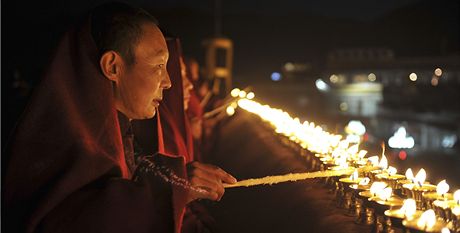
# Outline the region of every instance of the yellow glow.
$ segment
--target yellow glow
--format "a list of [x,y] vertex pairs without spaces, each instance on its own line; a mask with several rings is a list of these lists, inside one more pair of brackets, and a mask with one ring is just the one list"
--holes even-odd
[[439,182],[436,188],[436,190],[437,194],[441,196],[445,194],[449,191],[449,186],[446,181],[447,180],[441,180],[443,181]]
[[226,109],[226,111],[227,115],[231,116],[234,115],[235,111],[235,108],[231,107],[233,106],[228,106]]
[[414,179],[414,183],[420,185],[418,186],[422,186],[426,179],[426,172],[422,167],[416,175]]
[[407,199],[403,201],[405,202],[399,211],[400,213],[404,214],[407,219],[412,219],[414,215],[416,212],[416,201],[413,199]]
[[249,92],[246,96],[246,98],[251,100],[252,99],[256,96],[255,95],[253,92]]
[[440,68],[436,68],[434,72],[435,75],[437,76],[441,76],[442,74],[442,70]]
[[430,209],[424,212],[423,212],[421,216],[417,222],[417,226],[424,229],[431,228],[435,225],[436,221],[436,216],[434,210]]
[[409,76],[409,78],[410,80],[415,82],[417,79],[417,75],[415,73],[411,73]]
[[413,181],[414,180],[414,176],[411,168],[408,168],[405,173],[406,179],[409,180]]
[[246,92],[243,90],[239,92],[239,97],[241,98],[245,98],[246,96]]
[[236,97],[239,96],[240,90],[239,88],[235,88],[230,92],[232,93],[230,93],[232,97]]
[[391,175],[395,175],[397,173],[397,169],[395,167],[389,166],[387,170],[388,174]]

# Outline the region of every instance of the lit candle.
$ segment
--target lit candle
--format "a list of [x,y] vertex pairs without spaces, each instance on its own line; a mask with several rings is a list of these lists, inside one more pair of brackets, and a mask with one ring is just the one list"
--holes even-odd
[[436,200],[448,200],[453,198],[453,194],[447,193],[449,190],[449,186],[446,181],[447,180],[441,180],[436,187],[436,192],[427,192],[423,193],[423,197],[425,201],[425,205],[427,209],[431,209],[429,208],[435,209],[435,206],[433,206],[433,202]]
[[393,209],[387,210],[383,213],[390,219],[391,223],[391,227],[394,227],[402,229],[403,228],[402,222],[404,219],[411,220],[415,218],[420,216],[423,212],[416,209],[416,203],[414,199],[408,199],[404,200],[403,205],[400,209]]
[[406,189],[406,194],[410,197],[416,200],[417,204],[417,206],[421,209],[422,209],[424,204],[423,197],[423,193],[428,192],[432,192],[436,190],[436,186],[433,185],[425,182],[426,177],[426,173],[424,169],[422,168],[413,179],[413,183],[407,183],[402,185],[403,189]]
[[446,222],[437,219],[435,213],[432,209],[430,209],[422,213],[420,217],[412,220],[405,220],[403,221],[403,225],[407,228],[418,231],[427,232],[441,232],[442,229],[446,227]]

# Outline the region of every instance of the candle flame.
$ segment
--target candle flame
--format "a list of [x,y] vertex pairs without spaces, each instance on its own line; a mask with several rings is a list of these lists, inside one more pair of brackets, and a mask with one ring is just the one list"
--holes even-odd
[[341,142],[340,140],[340,144],[339,142],[338,148],[344,149],[344,150],[348,148],[349,146],[349,142],[346,140],[342,140]]
[[458,206],[459,204],[460,206],[460,189],[459,189],[455,191],[453,195],[454,197],[454,199]]
[[450,233],[451,231],[446,227],[445,227],[441,229],[441,233]]
[[358,158],[363,159],[368,152],[367,150],[360,150],[358,154]]
[[395,167],[389,166],[387,170],[388,174],[391,176],[396,174],[397,173],[397,169]]
[[443,181],[439,182],[436,188],[436,191],[439,196],[443,196],[445,194],[449,191],[449,186],[446,181],[447,180],[441,180]]
[[436,224],[436,216],[434,210],[430,209],[426,211],[422,213],[422,214],[417,222],[417,226],[424,229],[431,228]]
[[388,161],[385,155],[383,153],[380,161],[378,165],[378,167],[379,167],[384,170],[387,169],[388,165]]
[[382,149],[382,156],[384,156],[385,152],[385,143],[382,141],[381,145]]
[[383,200],[387,201],[392,195],[392,189],[391,187],[387,187],[383,189],[378,192],[377,195],[381,200]]
[[374,196],[375,196],[382,190],[387,186],[387,184],[383,182],[373,182],[370,188],[370,193]]
[[356,168],[353,173],[350,177],[351,180],[354,181],[358,179],[358,171]]
[[357,145],[354,145],[348,148],[347,151],[350,155],[354,155],[358,153],[359,149],[359,144],[355,144]]
[[457,216],[460,216],[460,206],[456,206],[452,208],[452,213]]
[[416,201],[413,199],[407,199],[405,200],[403,205],[399,211],[404,214],[407,219],[412,219],[414,215],[416,212]]
[[363,178],[359,183],[359,185],[368,185],[370,181],[371,180],[367,177]]
[[420,186],[421,187],[425,181],[426,177],[426,172],[422,167],[416,175],[414,179],[414,183]]
[[379,162],[379,160],[378,156],[372,156],[368,158],[368,160],[371,164],[371,165],[375,167],[378,166]]
[[406,179],[409,180],[413,181],[414,180],[414,176],[411,168],[408,168],[405,173]]

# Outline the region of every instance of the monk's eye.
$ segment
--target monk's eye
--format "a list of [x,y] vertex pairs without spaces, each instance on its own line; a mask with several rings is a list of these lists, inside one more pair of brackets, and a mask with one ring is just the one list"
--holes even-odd
[[164,66],[164,64],[160,64],[159,63],[158,68],[163,68]]

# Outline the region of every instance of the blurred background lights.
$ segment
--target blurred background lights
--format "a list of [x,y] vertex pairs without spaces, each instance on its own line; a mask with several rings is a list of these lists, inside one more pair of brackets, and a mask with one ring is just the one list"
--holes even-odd
[[235,88],[230,92],[232,93],[230,93],[232,97],[236,97],[239,96],[240,90],[239,88]]
[[437,86],[439,82],[438,77],[434,76],[433,76],[431,80],[431,85],[433,86]]
[[253,99],[255,96],[256,95],[252,92],[248,92],[250,93],[247,93],[246,98],[249,99]]
[[339,81],[339,77],[336,75],[334,74],[329,77],[331,78],[329,78],[332,83],[337,83]]
[[435,75],[439,77],[440,76],[442,75],[442,70],[440,68],[436,68],[434,72]]
[[374,73],[370,73],[368,76],[368,80],[372,82],[376,81],[376,75]]
[[235,111],[235,108],[231,106],[228,106],[226,109],[226,113],[230,116],[234,115]]
[[454,147],[454,146],[457,141],[457,136],[454,134],[450,135],[448,135],[443,137],[442,142],[442,146],[445,148],[450,148]]
[[345,102],[341,102],[343,103],[340,103],[339,107],[341,111],[347,111],[348,109],[348,104]]
[[361,121],[353,120],[349,122],[345,128],[346,133],[349,134],[353,134],[361,136],[366,132],[366,128],[362,122]]
[[295,67],[293,63],[289,62],[285,64],[284,69],[287,71],[294,71]]
[[326,83],[321,79],[317,79],[315,82],[315,84],[318,90],[323,91],[328,91],[329,89],[329,87],[327,83]]
[[282,78],[280,73],[278,72],[273,72],[271,75],[271,80],[274,81],[280,81],[281,79]]
[[415,73],[411,73],[409,76],[409,78],[410,80],[415,82],[417,79],[417,75]]
[[246,92],[243,90],[239,92],[239,97],[241,98],[245,98],[246,96]]
[[388,145],[392,148],[399,148],[397,149],[409,148],[409,149],[414,147],[415,143],[413,137],[407,135],[406,129],[402,126],[398,128],[398,129],[394,134],[388,141]]

